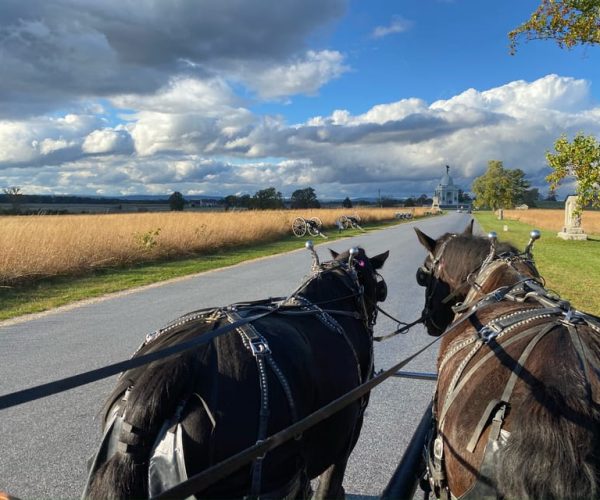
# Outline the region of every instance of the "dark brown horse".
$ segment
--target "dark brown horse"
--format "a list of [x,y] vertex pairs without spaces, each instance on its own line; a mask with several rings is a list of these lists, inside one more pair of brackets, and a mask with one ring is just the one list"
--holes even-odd
[[[369,259],[361,248],[339,255],[332,251],[334,260],[320,264],[315,253],[312,273],[288,298],[239,304],[191,313],[149,336],[135,355],[147,354],[251,317],[263,315],[205,344],[179,354],[123,373],[105,406],[103,442],[94,461],[84,496],[95,499],[144,498],[156,495],[296,422],[369,379],[373,370],[373,331],[377,302],[385,299],[386,287],[376,270],[382,267],[388,252]],[[196,492],[196,498],[238,498],[249,496],[264,498],[305,498],[310,492],[309,479],[322,475],[317,498],[343,498],[342,481],[347,459],[358,438],[368,397],[357,401],[298,436],[204,490]]]
[[566,302],[546,290],[532,260],[531,243],[523,254],[512,246],[472,235],[472,221],[463,234],[449,234],[433,239],[417,229],[418,238],[428,252],[424,265],[417,271],[417,281],[426,288],[426,301],[423,316],[430,335],[443,335],[438,356],[438,381],[434,404],[435,432],[429,445],[428,480],[438,498],[571,499],[600,498],[600,323],[597,318],[575,310]]

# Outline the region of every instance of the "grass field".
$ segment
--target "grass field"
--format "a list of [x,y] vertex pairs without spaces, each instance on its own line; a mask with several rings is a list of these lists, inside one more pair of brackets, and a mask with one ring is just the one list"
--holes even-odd
[[[536,264],[541,274],[545,279],[548,288],[557,292],[565,299],[569,300],[578,309],[600,316],[600,236],[593,236],[587,241],[567,241],[557,238],[555,229],[545,230],[543,224],[553,219],[542,213],[539,219],[531,218],[532,222],[526,224],[522,222],[511,220],[500,221],[490,212],[475,212],[475,217],[486,231],[496,231],[500,240],[510,242],[516,245],[519,249],[523,249],[529,240],[529,233],[533,228],[541,229],[542,237],[535,243],[534,256]],[[518,212],[547,212],[543,211],[527,210]],[[502,231],[506,224],[508,232]]]
[[[529,209],[527,210],[505,210],[504,215],[505,219],[516,220],[526,224],[535,225],[539,228],[557,231],[561,231],[564,225],[564,219],[565,213],[564,209],[552,209],[548,210],[542,209]],[[587,233],[591,234],[600,235],[600,211],[593,211],[587,210],[582,213],[582,227]]]
[[[308,237],[298,238],[292,236],[288,226],[282,235],[268,237],[276,241],[240,243],[240,235],[235,246],[218,245],[213,251],[206,250],[201,254],[186,258],[180,255],[169,254],[160,261],[141,261],[125,267],[126,259],[121,266],[89,267],[77,268],[82,275],[78,276],[71,274],[46,277],[37,275],[17,284],[0,286],[0,321],[25,314],[40,312],[77,301],[101,296],[106,294],[235,264],[247,260],[302,248]],[[398,220],[392,216],[402,208],[380,213],[376,216],[359,211],[361,218],[371,220],[363,223],[366,230],[370,230],[398,224]],[[359,234],[357,228],[338,233],[337,229],[328,228],[329,241]],[[44,248],[44,238],[38,244],[28,249],[33,252],[39,249],[42,254],[58,254],[60,247],[52,252]],[[324,217],[324,211],[315,212],[325,223],[329,218]],[[74,223],[85,219],[90,216],[74,216]],[[132,239],[131,234],[123,229],[123,238]],[[42,220],[42,228],[49,233],[51,228],[44,226],[46,222]],[[100,246],[101,241],[88,235],[89,241],[97,241]],[[74,250],[65,250],[65,255],[73,255]],[[12,218],[9,219],[24,219],[24,223],[34,218]],[[45,236],[48,241],[52,240],[49,234]],[[148,218],[142,217],[143,222],[148,222]],[[180,225],[186,220],[192,219],[182,218]],[[113,216],[91,216],[104,218]],[[65,217],[57,217],[60,222]],[[151,223],[155,224],[156,220],[152,218]],[[66,257],[58,259],[61,263]],[[143,231],[141,227],[134,230]],[[158,236],[164,235],[161,230]],[[306,211],[303,217],[308,217]],[[236,229],[229,227],[229,231]]]
[[[119,214],[97,215],[0,217],[0,285],[11,285],[38,281],[44,278],[56,276],[80,276],[99,269],[131,266],[142,263],[170,260],[218,252],[224,249],[277,241],[290,234],[292,221],[300,215],[304,218],[319,217],[323,223],[325,232],[335,231],[335,222],[343,214],[358,214],[365,225],[393,220],[396,212],[412,209],[385,209],[329,210],[224,212]],[[423,213],[426,209],[416,208],[415,215]]]

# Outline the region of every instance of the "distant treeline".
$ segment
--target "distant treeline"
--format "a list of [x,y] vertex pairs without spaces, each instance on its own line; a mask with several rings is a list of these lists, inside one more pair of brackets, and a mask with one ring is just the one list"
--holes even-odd
[[16,199],[20,203],[33,203],[56,204],[138,204],[142,202],[145,204],[163,204],[168,203],[168,195],[163,199],[152,199],[154,198],[140,200],[140,199],[117,198],[105,197],[91,197],[68,195],[42,195],[20,194],[15,199],[15,195],[4,194],[0,194],[0,203],[14,203]]

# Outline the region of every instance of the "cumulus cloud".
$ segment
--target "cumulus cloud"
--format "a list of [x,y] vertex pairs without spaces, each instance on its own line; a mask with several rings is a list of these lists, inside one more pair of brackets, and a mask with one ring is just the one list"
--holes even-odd
[[303,57],[286,64],[269,67],[261,71],[250,71],[242,76],[248,85],[256,91],[262,98],[273,99],[295,94],[314,95],[322,85],[333,79],[337,78],[350,69],[344,62],[344,56],[337,51],[324,50],[319,52],[309,50]]
[[390,35],[404,32],[408,30],[412,27],[412,21],[407,20],[399,16],[394,16],[391,21],[389,25],[385,26],[378,26],[374,29],[372,33],[372,37],[377,38],[381,38]]
[[81,147],[83,153],[92,155],[97,154],[106,154],[129,153],[133,152],[133,142],[131,137],[127,131],[122,127],[118,127],[115,129],[105,129],[95,130],[86,136]]
[[457,184],[467,190],[475,176],[483,174],[490,159],[502,159],[508,168],[522,168],[536,187],[545,188],[545,153],[562,132],[572,136],[580,130],[600,136],[600,106],[591,99],[589,81],[550,75],[532,82],[516,81],[492,89],[468,89],[449,99],[429,103],[415,97],[375,106],[360,115],[340,108],[327,116],[316,116],[303,123],[290,125],[281,117],[255,115],[239,101],[226,82],[216,79],[174,79],[150,96],[124,95],[114,99],[115,104],[132,109],[124,125],[110,126],[105,115],[84,114],[0,122],[0,167],[8,184],[21,186],[31,192],[45,185],[63,193],[71,185],[73,192],[120,193],[166,193],[176,191],[221,195],[255,191],[271,185],[288,195],[299,187],[314,186],[320,196],[372,196],[380,190],[391,197],[432,192],[448,163]]
[[191,75],[202,78],[217,73],[223,68],[257,64],[278,66],[305,51],[305,38],[316,29],[338,17],[344,12],[345,0],[279,0],[275,9],[271,0],[232,1],[208,0],[199,4],[194,0],[167,2],[156,0],[106,0],[99,2],[88,0],[27,0],[4,0],[0,6],[0,59],[2,63],[2,77],[0,81],[0,117],[34,116],[63,107],[76,105],[81,98],[113,96],[119,94],[151,94],[168,83],[176,75]]

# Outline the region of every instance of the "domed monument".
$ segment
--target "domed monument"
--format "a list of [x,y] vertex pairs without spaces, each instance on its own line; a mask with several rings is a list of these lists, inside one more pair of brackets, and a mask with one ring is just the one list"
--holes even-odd
[[442,177],[438,185],[435,190],[434,198],[434,206],[436,201],[439,208],[456,208],[459,203],[459,188],[455,186],[452,178],[449,174],[450,167],[446,164],[446,172]]

